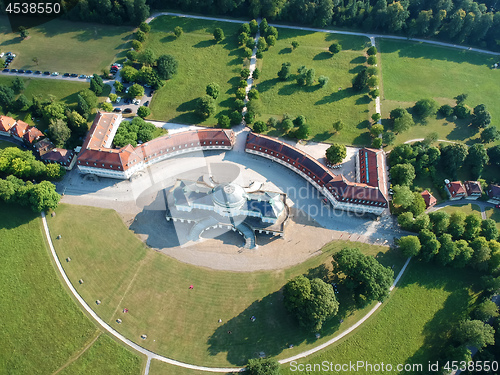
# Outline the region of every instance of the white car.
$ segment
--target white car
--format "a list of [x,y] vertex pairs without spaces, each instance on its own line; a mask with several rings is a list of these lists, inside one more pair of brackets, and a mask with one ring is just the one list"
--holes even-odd
[[120,102],[122,98],[121,97],[117,97],[117,100],[116,98],[115,103],[119,103]]
[[118,66],[116,67],[121,68],[122,66],[122,65],[117,63],[113,63],[112,66]]
[[52,72],[51,75],[53,76],[57,76],[60,74],[57,72]]
[[141,101],[137,99],[133,99],[132,102],[133,104],[138,105],[140,102]]

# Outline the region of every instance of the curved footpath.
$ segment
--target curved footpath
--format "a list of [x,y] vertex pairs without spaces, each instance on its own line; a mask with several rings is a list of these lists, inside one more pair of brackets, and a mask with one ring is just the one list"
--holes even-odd
[[[143,354],[147,357],[147,361],[144,375],[148,375],[150,366],[151,360],[154,359],[173,365],[194,370],[209,372],[226,373],[242,372],[246,369],[239,367],[228,368],[214,367],[208,367],[189,364],[168,358],[150,351],[131,341],[115,330],[98,316],[78,293],[72,284],[65,272],[54,248],[47,223],[45,214],[43,211],[41,214],[45,235],[50,248],[51,253],[59,271],[67,286],[77,300],[91,317],[103,328],[126,345]],[[291,357],[280,360],[278,361],[283,364],[308,356],[325,348],[339,340],[356,329],[370,317],[383,303],[378,302],[362,319],[345,331],[326,342],[311,349]],[[395,287],[404,273],[411,259],[412,258],[408,258],[395,280],[390,289],[391,292]]]

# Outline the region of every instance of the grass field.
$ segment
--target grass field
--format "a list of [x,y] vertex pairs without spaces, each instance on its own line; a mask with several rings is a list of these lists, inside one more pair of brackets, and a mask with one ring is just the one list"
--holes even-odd
[[[383,308],[381,309],[353,334],[345,338],[342,342],[304,360],[299,360],[299,363],[319,364],[326,361],[338,364],[360,361],[371,363],[400,364],[425,364],[437,354],[448,336],[450,329],[460,320],[468,316],[470,306],[477,296],[470,289],[479,277],[471,271],[457,273],[453,268],[446,268],[413,260],[401,281],[399,286]],[[426,371],[402,372],[394,371],[390,373],[421,374]],[[284,365],[284,374],[293,374],[288,365]],[[359,374],[374,374],[374,371],[358,370]],[[313,374],[325,373],[318,371],[306,372]]]
[[[178,61],[179,65],[177,74],[160,89],[156,91],[150,106],[152,112],[151,119],[189,124],[213,125],[217,123],[217,118],[211,117],[203,122],[194,112],[197,97],[205,95],[206,84],[214,82],[220,85],[220,94],[217,100],[217,115],[226,114],[232,109],[234,101],[235,86],[240,80],[239,75],[243,65],[242,49],[238,49],[237,38],[239,25],[222,22],[208,21],[166,16],[162,16],[151,22],[151,29],[143,48],[151,48],[157,57],[163,54],[172,54]],[[215,27],[223,28],[225,39],[216,45],[212,34]],[[182,27],[184,32],[177,40],[173,34],[173,29],[177,26]]]
[[[351,313],[348,302],[340,299],[341,310],[338,316],[325,325],[320,339],[316,340],[313,334],[298,327],[286,312],[281,301],[281,288],[289,278],[301,273],[312,272],[323,264],[329,265],[331,254],[345,246],[347,242],[339,241],[328,245],[322,254],[290,269],[267,272],[241,273],[217,271],[188,265],[146,248],[126,227],[114,211],[87,207],[61,205],[57,210],[57,216],[49,219],[52,237],[62,234],[62,240],[54,240],[60,259],[71,257],[71,262],[64,264],[66,272],[79,292],[102,318],[127,337],[145,347],[166,356],[190,363],[214,366],[242,365],[260,351],[273,356],[283,357],[300,352],[327,340],[329,335],[341,332],[358,320],[369,308]],[[386,252],[389,248],[352,243],[366,253],[376,255],[384,265],[396,265],[393,271],[398,272],[405,260],[396,252]],[[142,334],[149,335],[146,341],[139,339]],[[256,323],[249,320],[251,316],[257,317]],[[295,348],[285,350],[292,342]],[[94,303],[98,298],[102,303],[98,306]],[[115,322],[119,318],[123,320],[122,325]],[[83,286],[78,283],[79,279],[85,280]],[[123,313],[123,308],[127,308],[129,313]],[[194,289],[187,288],[192,284]]]
[[[13,206],[0,203],[0,261],[2,265],[0,276],[0,313],[2,317],[0,324],[2,343],[0,347],[0,374],[51,374],[62,366],[71,358],[79,354],[85,346],[89,344],[98,330],[94,324],[87,318],[62,286],[51,263],[42,232],[42,226],[40,216],[18,206]],[[103,337],[104,346],[92,346],[84,357],[90,356],[87,362],[94,367],[97,363],[107,362],[109,367],[119,365],[121,361],[128,363],[140,362],[139,358],[131,352],[122,353],[125,349],[113,341]],[[93,374],[110,374],[95,367]],[[121,353],[117,361],[112,353]],[[124,368],[120,373],[130,373]]]
[[[29,39],[21,40],[18,33],[11,33],[7,17],[0,15],[0,48],[2,52],[11,51],[17,55],[10,66],[10,68],[57,71],[61,73],[67,72],[71,73],[86,74],[100,73],[101,69],[108,67],[115,58],[123,57],[129,47],[128,42],[132,28],[120,26],[84,23],[61,20],[54,20],[29,30]],[[31,61],[34,57],[38,58],[38,65]]]
[[17,147],[17,145],[13,143],[1,140],[0,141],[0,149],[3,149],[9,147]]
[[[265,52],[261,64],[261,77],[257,82],[257,87],[260,93],[263,106],[261,119],[265,121],[272,116],[281,118],[285,112],[294,117],[304,114],[311,129],[311,137],[313,141],[339,142],[347,144],[364,145],[370,144],[370,138],[367,127],[370,116],[374,111],[374,102],[370,101],[364,93],[358,94],[352,90],[352,78],[358,73],[360,64],[366,61],[363,52],[369,43],[367,38],[300,31],[279,28],[279,38],[275,46]],[[297,70],[301,65],[315,69],[316,82],[313,86],[305,87],[298,86],[295,80]],[[292,77],[287,81],[283,82],[278,79],[277,74],[284,62],[291,62]],[[335,41],[339,42],[344,49],[333,57],[327,49]],[[341,119],[346,125],[338,134],[334,134],[332,124]],[[329,77],[329,83],[321,89],[316,79],[322,75]],[[296,50],[292,51],[290,43],[296,39],[300,45]],[[279,131],[271,130],[270,135],[280,135]]]
[[485,209],[486,216],[488,219],[492,219],[496,221],[498,229],[500,230],[500,210],[496,208],[491,207]]
[[480,216],[481,216],[481,211],[479,206],[474,204],[469,204],[465,203],[461,205],[459,205],[447,206],[443,208],[440,209],[440,211],[444,211],[450,214],[454,212],[459,211],[463,212],[468,215],[471,214],[476,214]]
[[[383,81],[383,100],[381,104],[383,109],[383,118],[387,117],[390,110],[400,105],[406,108],[413,106],[414,102],[424,98],[432,97],[442,104],[455,104],[453,97],[466,92],[469,96],[466,102],[470,107],[485,103],[492,116],[492,124],[499,126],[500,109],[496,103],[496,99],[500,94],[500,87],[496,84],[500,76],[500,70],[492,70],[489,66],[498,61],[498,57],[467,51],[428,45],[417,43],[379,39],[379,52],[381,52],[381,61]],[[455,141],[468,141],[473,133],[467,126],[465,121],[455,124],[444,119],[430,119],[427,126],[419,125],[410,130],[403,133],[396,139],[396,143],[415,138],[421,138],[429,133],[437,131],[441,139],[447,139]]]

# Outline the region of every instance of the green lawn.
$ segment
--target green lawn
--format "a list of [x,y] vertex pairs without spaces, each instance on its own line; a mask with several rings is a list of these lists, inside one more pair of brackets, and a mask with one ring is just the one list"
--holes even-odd
[[457,211],[461,211],[468,215],[471,214],[476,214],[480,216],[481,216],[481,211],[479,206],[474,204],[469,204],[465,203],[460,205],[447,206],[443,208],[439,209],[446,212],[450,214]]
[[[42,226],[40,216],[18,206],[13,206],[0,203],[0,261],[2,268],[0,275],[0,331],[2,335],[2,344],[0,348],[0,374],[50,374],[57,370],[89,344],[97,331],[96,326],[85,316],[80,307],[70,297],[62,285],[51,262],[42,231]],[[107,351],[102,351],[99,346],[92,346],[89,353],[93,353],[88,362],[97,363],[105,361],[111,366],[119,365],[110,351],[118,353],[124,349],[110,339],[111,343],[106,343]],[[136,355],[129,351],[120,355],[120,361],[127,357],[128,363],[140,361]],[[108,374],[112,372],[96,369],[92,374]]]
[[[128,40],[132,31],[131,27],[74,22],[60,19],[54,20],[29,30],[30,35],[29,39],[21,41],[18,33],[12,33],[8,27],[9,23],[6,16],[0,16],[0,48],[1,52],[10,51],[17,55],[10,67],[35,70],[44,70],[84,74],[100,73],[101,69],[108,67],[117,58],[123,57],[129,47]],[[38,58],[38,66],[32,61],[34,57]]]
[[[311,128],[311,138],[316,141],[339,142],[347,144],[366,145],[371,142],[367,127],[369,117],[374,111],[374,102],[370,101],[365,93],[359,94],[352,90],[352,79],[359,70],[359,66],[365,62],[364,49],[370,44],[366,37],[346,36],[323,33],[316,33],[279,28],[279,38],[275,46],[265,52],[260,66],[262,70],[261,77],[257,82],[257,87],[260,92],[263,107],[261,119],[265,121],[272,116],[281,118],[285,112],[293,116],[304,115]],[[301,65],[315,69],[316,84],[309,87],[299,87],[295,80],[297,70]],[[291,62],[292,77],[287,81],[283,82],[278,79],[277,74],[284,62]],[[342,45],[343,50],[333,57],[327,49],[336,40]],[[333,134],[332,123],[341,119],[346,125],[338,134]],[[322,75],[329,77],[329,83],[321,89],[316,79]],[[292,51],[290,43],[296,39],[300,45],[296,50]],[[280,135],[280,131],[270,130],[270,135]]]
[[0,150],[8,147],[17,147],[17,145],[13,143],[1,140],[0,141]]
[[[179,65],[177,74],[160,89],[156,91],[150,106],[152,113],[150,118],[157,120],[189,124],[213,125],[217,123],[217,118],[211,117],[204,121],[194,114],[196,99],[205,94],[205,89],[207,84],[214,82],[220,85],[220,94],[217,100],[217,116],[228,112],[233,109],[235,86],[239,81],[239,74],[243,66],[242,50],[238,49],[237,38],[239,25],[223,22],[216,22],[178,17],[162,16],[151,22],[152,29],[147,38],[143,48],[151,48],[157,56],[164,54],[172,54],[178,61]],[[216,44],[212,34],[215,27],[222,28],[226,37],[221,43]],[[184,32],[180,38],[176,39],[173,34],[173,29],[177,26],[181,26]]]
[[492,219],[496,221],[498,229],[500,230],[500,209],[491,207],[486,209],[485,210],[486,216],[488,219]]
[[[48,218],[52,236],[62,235],[62,240],[54,240],[60,259],[72,258],[71,263],[63,262],[66,272],[79,292],[102,318],[127,337],[145,347],[161,354],[181,361],[208,366],[232,366],[245,364],[248,358],[261,351],[279,358],[300,352],[327,340],[329,336],[343,331],[360,318],[369,308],[351,313],[348,302],[340,299],[341,310],[338,316],[325,325],[320,339],[316,340],[313,334],[298,327],[282,306],[280,290],[287,280],[300,273],[312,272],[323,264],[329,265],[332,253],[346,246],[347,242],[339,241],[327,245],[321,255],[289,269],[266,272],[243,273],[216,271],[186,264],[149,249],[127,229],[115,211],[79,206],[61,205],[57,210],[57,217]],[[358,247],[366,253],[374,255],[385,265],[395,265],[394,272],[398,272],[405,260],[396,252],[387,252],[388,248],[363,244],[349,244]],[[139,339],[142,334],[149,335],[146,341]],[[257,322],[250,322],[251,316],[257,316]],[[292,342],[295,348],[284,351]],[[98,307],[95,303],[98,298],[102,302]],[[119,318],[123,320],[122,325],[115,322]],[[85,280],[83,286],[78,283],[79,279]],[[123,308],[129,309],[128,313],[122,313]],[[187,288],[193,283],[194,290]],[[340,325],[339,318],[345,319]]]
[[[401,364],[409,363],[418,364],[427,364],[429,360],[433,360],[438,353],[450,331],[458,321],[467,317],[469,312],[469,307],[476,297],[470,289],[479,276],[469,270],[458,272],[451,267],[445,268],[412,260],[400,285],[382,308],[354,333],[340,342],[317,354],[297,362],[304,364],[320,364],[324,361],[340,364],[359,361],[365,361],[369,363]],[[284,374],[294,374],[289,365],[284,365]],[[402,372],[395,371],[390,373],[422,374],[426,371]],[[373,375],[374,371],[359,370],[355,373]],[[307,374],[325,374],[319,371],[312,371]]]
[[[390,110],[400,105],[406,108],[413,106],[414,102],[423,98],[431,97],[437,100],[442,104],[454,104],[453,98],[459,94],[466,93],[470,96],[465,103],[472,107],[482,103],[486,105],[493,118],[492,124],[499,126],[500,110],[495,100],[500,94],[500,88],[497,83],[500,76],[500,70],[492,70],[489,66],[498,61],[498,57],[463,50],[459,50],[418,43],[380,39],[379,44],[383,81],[383,100],[381,104],[383,109],[383,118],[387,117]],[[456,141],[468,141],[474,132],[469,129],[465,121],[455,123],[436,118],[429,120],[428,125],[419,125],[400,135],[396,140],[397,144],[409,139],[420,138],[436,130],[441,138]]]

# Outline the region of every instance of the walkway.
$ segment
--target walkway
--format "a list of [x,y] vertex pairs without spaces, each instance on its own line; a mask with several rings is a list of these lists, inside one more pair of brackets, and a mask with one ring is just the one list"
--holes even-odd
[[[150,366],[151,360],[155,359],[173,365],[189,369],[208,372],[225,373],[243,372],[246,369],[239,367],[227,368],[198,366],[182,362],[165,357],[148,350],[128,339],[115,330],[99,317],[79,294],[72,284],[65,272],[54,248],[47,223],[45,214],[43,211],[41,214],[45,235],[53,258],[56,264],[58,270],[67,286],[73,295],[85,310],[101,327],[126,345],[139,352],[147,357],[146,369],[144,374],[148,375]],[[278,361],[283,364],[308,356],[321,350],[336,342],[356,329],[370,317],[382,304],[379,301],[376,306],[369,311],[362,319],[345,331],[326,342],[316,347],[304,352],[288,358]],[[411,259],[412,258],[408,258],[391,287],[390,292],[394,289],[404,273]]]
[[460,199],[461,200],[448,201],[440,203],[429,209],[426,211],[429,213],[436,211],[442,208],[447,206],[462,205],[468,205],[466,204],[476,205],[480,208],[481,216],[483,220],[486,220],[487,218],[485,210],[487,208],[494,208],[495,206],[494,204],[478,200],[474,200]]

